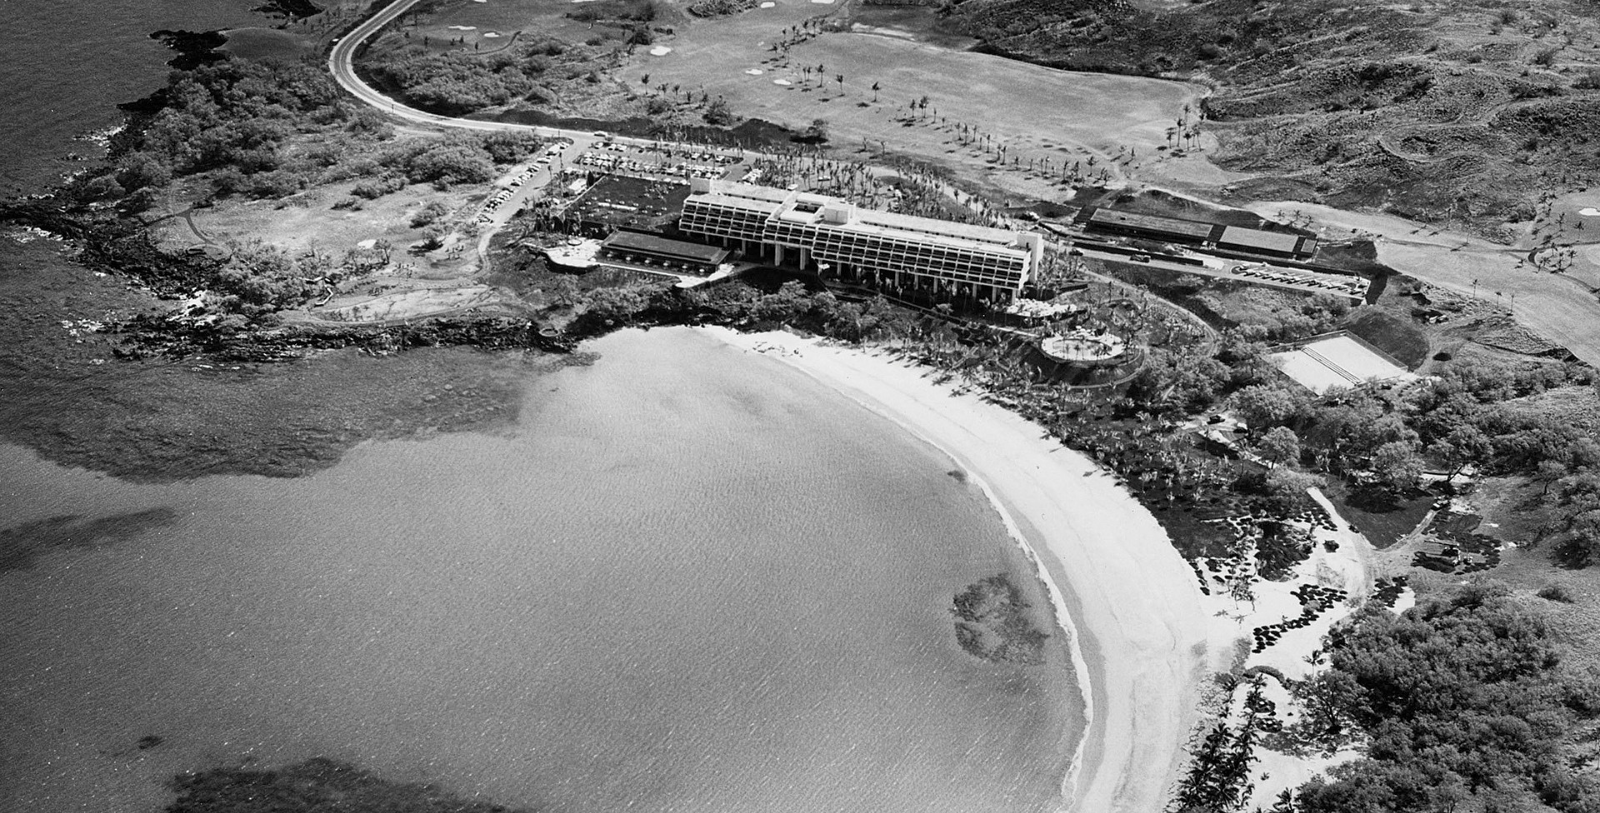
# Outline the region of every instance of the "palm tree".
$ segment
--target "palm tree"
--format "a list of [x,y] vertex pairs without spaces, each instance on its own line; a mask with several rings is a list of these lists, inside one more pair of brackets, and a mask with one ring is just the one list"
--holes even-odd
[[875,81],[871,87],[874,94],[873,101],[875,104],[878,100],[878,93],[880,89],[880,82]]

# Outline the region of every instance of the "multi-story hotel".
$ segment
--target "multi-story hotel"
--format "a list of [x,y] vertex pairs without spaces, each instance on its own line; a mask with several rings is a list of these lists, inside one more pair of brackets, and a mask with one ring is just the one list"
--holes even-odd
[[1042,259],[1043,243],[1041,235],[856,208],[846,201],[829,196],[775,189],[742,183],[695,179],[683,208],[679,229],[688,234],[710,239],[780,265],[791,264],[829,276],[866,281],[881,286],[935,289],[953,297],[968,295],[997,302],[1017,296]]

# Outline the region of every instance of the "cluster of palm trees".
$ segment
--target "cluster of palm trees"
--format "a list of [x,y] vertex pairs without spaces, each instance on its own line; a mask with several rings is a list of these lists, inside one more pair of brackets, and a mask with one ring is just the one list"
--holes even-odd
[[782,37],[768,47],[770,51],[781,53],[786,55],[790,48],[814,38],[824,31],[824,23],[829,19],[826,15],[810,17],[793,26],[785,27],[782,32]]
[[1175,121],[1174,126],[1166,129],[1165,133],[1168,147],[1172,149],[1190,151],[1200,149],[1201,124],[1205,118],[1204,111],[1196,109],[1192,103],[1185,103],[1180,116]]
[[1022,171],[1039,178],[1054,181],[1065,186],[1076,186],[1091,182],[1106,184],[1118,175],[1109,164],[1124,160],[1133,161],[1137,156],[1136,148],[1120,147],[1117,155],[1109,162],[1103,162],[1093,153],[1069,163],[1066,158],[1054,158],[1049,155],[1027,157],[1025,164],[1022,156],[1013,152],[1011,145],[977,125],[958,121],[952,122],[938,115],[938,110],[928,95],[909,101],[904,114],[894,119],[907,124],[925,122],[952,132],[954,144],[974,149],[994,159],[990,162],[997,166]]

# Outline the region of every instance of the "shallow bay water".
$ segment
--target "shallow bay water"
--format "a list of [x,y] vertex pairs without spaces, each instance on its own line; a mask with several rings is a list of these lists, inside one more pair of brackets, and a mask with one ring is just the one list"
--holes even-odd
[[[1041,668],[977,662],[955,645],[948,608],[954,591],[995,571],[1028,572],[979,490],[948,475],[951,462],[845,398],[771,359],[743,355],[705,335],[681,329],[618,334],[598,342],[599,363],[533,379],[518,425],[498,435],[460,434],[361,445],[337,466],[305,478],[216,477],[168,485],[136,485],[46,463],[13,446],[0,457],[0,509],[13,537],[34,535],[31,556],[0,571],[1,730],[7,731],[0,810],[158,809],[165,776],[222,763],[280,764],[320,754],[354,762],[394,779],[432,781],[502,802],[568,811],[1044,810],[1052,805],[1081,721],[1062,645]],[[163,743],[141,751],[139,738],[154,735]]]
[[[945,474],[953,464],[854,404],[772,360],[750,357],[687,331],[612,336],[597,366],[535,377],[505,423],[468,416],[423,423],[493,430],[363,444],[334,466],[295,480],[225,475],[150,486],[47,462],[20,445],[0,444],[0,811],[161,810],[173,774],[238,763],[269,767],[319,755],[350,761],[392,780],[427,780],[500,802],[562,811],[1049,810],[1082,721],[1061,647],[1042,668],[998,667],[973,660],[955,646],[948,610],[954,592],[993,572],[1030,573],[977,490]],[[104,349],[54,332],[62,320],[98,318],[120,283],[88,274],[46,244],[0,241],[1,397],[9,401],[6,437],[104,467],[117,448],[169,479],[191,458],[197,471],[226,470],[239,451],[299,459],[337,433],[361,436],[448,377],[436,368],[456,365],[489,405],[517,366],[440,352],[397,359],[323,358],[307,366],[206,380],[187,368],[92,366]],[[31,190],[83,165],[62,156],[96,151],[73,137],[117,123],[116,105],[156,89],[171,55],[147,33],[262,24],[253,0],[95,0],[68,4],[21,3],[1,32],[11,80],[0,89],[1,185]],[[370,400],[372,416],[337,419]],[[171,455],[151,448],[170,432]]]

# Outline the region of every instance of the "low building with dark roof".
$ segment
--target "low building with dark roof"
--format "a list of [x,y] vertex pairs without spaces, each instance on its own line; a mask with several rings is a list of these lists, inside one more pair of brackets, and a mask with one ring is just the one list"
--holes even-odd
[[1089,210],[1085,223],[1088,229],[1187,244],[1202,244],[1214,242],[1224,227],[1211,223],[1130,212],[1100,207]]
[[1318,238],[1286,232],[1280,232],[1138,213],[1091,206],[1080,220],[1088,230],[1156,240],[1171,243],[1202,246],[1267,256],[1302,259],[1315,254]]
[[669,239],[650,234],[617,230],[600,245],[600,257],[635,265],[657,266],[669,271],[695,273],[711,273],[732,254],[728,249],[716,246]]
[[1315,253],[1318,238],[1283,232],[1272,232],[1232,226],[1227,226],[1215,243],[1219,248],[1294,258],[1308,257]]

